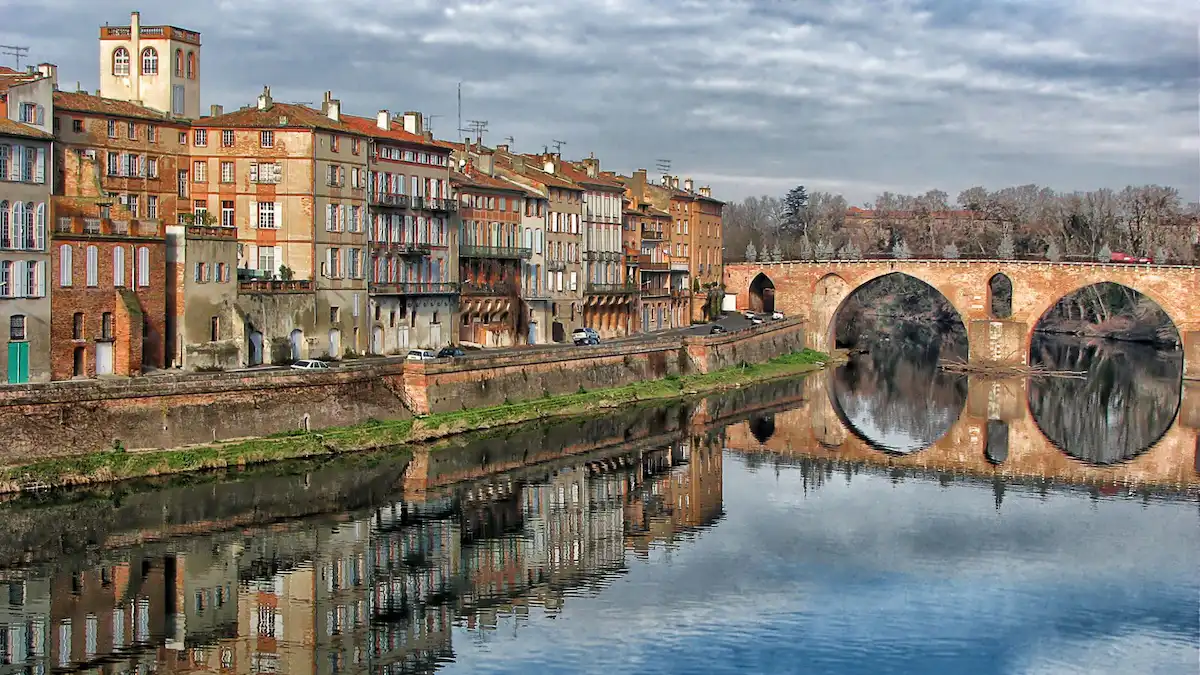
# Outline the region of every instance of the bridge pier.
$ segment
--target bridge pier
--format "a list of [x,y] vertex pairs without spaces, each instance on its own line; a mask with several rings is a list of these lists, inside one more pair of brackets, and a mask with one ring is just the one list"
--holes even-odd
[[1025,322],[1009,320],[979,319],[967,321],[968,347],[969,352],[968,359],[970,363],[978,364],[1028,365],[1029,360],[1029,335],[1030,327]]

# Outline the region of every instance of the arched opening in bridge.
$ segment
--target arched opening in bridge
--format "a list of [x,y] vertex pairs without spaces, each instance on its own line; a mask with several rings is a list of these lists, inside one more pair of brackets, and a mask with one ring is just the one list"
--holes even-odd
[[749,300],[750,310],[759,313],[773,313],[775,309],[775,287],[771,279],[763,273],[758,273],[751,282],[749,288]]
[[997,319],[1008,319],[1012,316],[1013,286],[1008,276],[1002,273],[998,273],[989,279],[988,298],[988,306],[991,317]]
[[850,431],[876,449],[893,454],[906,454],[929,448],[945,436],[961,415],[967,396],[967,378],[946,372],[937,367],[940,360],[966,360],[968,355],[966,329],[956,308],[935,288],[913,277],[897,272],[869,281],[847,295],[832,316],[830,329],[833,346],[851,349],[850,361],[831,374],[830,397],[835,410]]
[[1182,388],[1183,359],[1179,333],[1173,321],[1153,299],[1133,289],[1111,282],[1082,287],[1052,304],[1033,328],[1030,338],[1030,366],[1079,374],[1074,377],[1048,377],[1031,379],[1028,389],[1028,404],[1032,418],[1048,440],[1067,454],[1092,464],[1110,464],[1131,459],[1155,445],[1174,424],[1179,411]]
[[775,418],[773,414],[757,415],[751,417],[748,422],[751,433],[759,443],[765,445],[775,433]]

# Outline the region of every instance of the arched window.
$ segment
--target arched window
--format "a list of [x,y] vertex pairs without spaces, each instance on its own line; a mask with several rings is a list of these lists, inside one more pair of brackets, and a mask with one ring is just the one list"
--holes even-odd
[[11,248],[11,234],[9,212],[9,203],[5,200],[0,200],[0,248]]
[[156,50],[152,47],[143,48],[141,55],[142,67],[142,75],[156,75],[158,72],[158,55]]
[[86,277],[85,282],[88,287],[94,287],[98,286],[98,248],[93,245],[86,248]]
[[150,260],[148,247],[140,247],[138,250],[138,274],[137,285],[141,287],[146,287],[150,286]]
[[16,202],[12,205],[11,212],[11,225],[10,236],[8,242],[8,247],[13,248],[18,248],[23,245],[25,238],[25,218],[24,214],[25,208],[24,204],[20,202]]
[[60,259],[59,263],[60,273],[60,287],[72,287],[73,265],[73,250],[70,244],[64,244],[60,246]]
[[191,51],[187,52],[186,71],[186,77],[189,79],[196,79],[197,75],[197,64],[195,52]]
[[35,224],[36,206],[31,202],[26,202],[25,207],[24,219],[25,217],[24,238],[20,243],[22,248],[26,250],[36,250],[37,244],[37,234]]
[[175,53],[175,75],[178,77],[184,77],[184,65],[183,52],[181,49],[177,49]]
[[129,76],[130,72],[130,52],[124,47],[119,47],[113,51],[112,58],[112,74],[115,76]]
[[114,287],[124,287],[126,278],[125,273],[125,254],[124,250],[120,245],[113,248],[113,267]]

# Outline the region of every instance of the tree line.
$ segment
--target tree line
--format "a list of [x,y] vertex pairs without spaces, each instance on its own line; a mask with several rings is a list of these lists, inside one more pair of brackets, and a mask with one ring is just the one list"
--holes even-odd
[[1200,204],[1185,202],[1176,188],[1157,185],[1129,186],[1122,190],[1102,189],[1086,192],[1061,192],[1031,184],[991,191],[981,185],[961,191],[952,203],[947,193],[935,189],[918,196],[886,192],[859,207],[872,214],[850,213],[851,206],[842,195],[796,187],[782,197],[763,195],[725,205],[723,217],[726,261],[852,258],[868,257],[1069,259],[1108,260],[1113,252],[1152,258],[1159,262],[1192,263],[1200,258],[1200,242],[1197,238]]

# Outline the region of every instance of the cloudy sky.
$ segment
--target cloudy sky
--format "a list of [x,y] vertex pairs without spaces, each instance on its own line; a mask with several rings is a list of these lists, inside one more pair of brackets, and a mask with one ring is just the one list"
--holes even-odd
[[673,173],[691,175],[724,197],[781,193],[796,183],[841,192],[856,204],[885,189],[912,192],[938,187],[952,194],[975,183],[993,186],[1034,182],[1066,190],[1153,182],[1177,186],[1190,201],[1200,192],[1200,65],[1195,0],[476,0],[408,0],[399,3],[374,0],[192,0],[187,3],[103,0],[0,0],[0,44],[30,46],[33,60],[58,63],[64,86],[98,87],[97,26],[128,23],[128,10],[141,9],[144,24],[168,23],[203,32],[203,105],[250,103],[266,83],[280,100],[317,101],[330,88],[351,113],[417,109],[430,116],[441,137],[456,137],[456,84],[463,82],[463,118],[489,121],[488,143],[512,136],[519,151],[537,151],[557,138],[570,158],[595,152],[607,167],[625,172],[670,158]]

